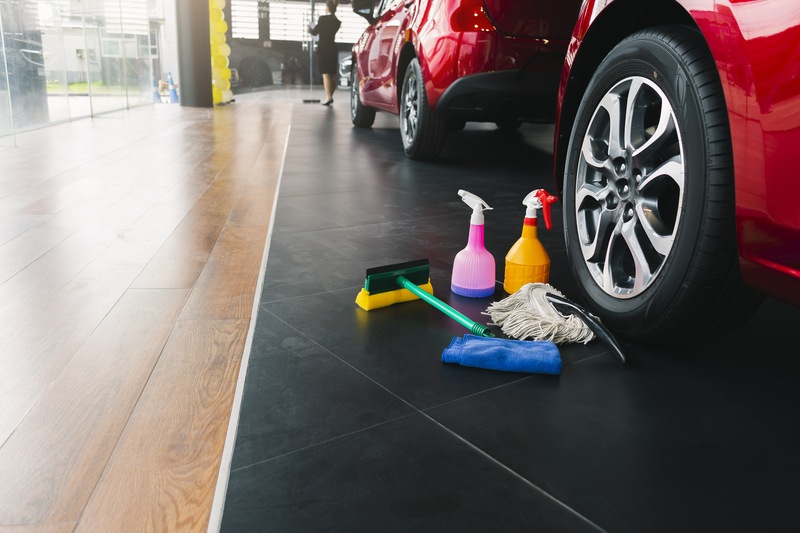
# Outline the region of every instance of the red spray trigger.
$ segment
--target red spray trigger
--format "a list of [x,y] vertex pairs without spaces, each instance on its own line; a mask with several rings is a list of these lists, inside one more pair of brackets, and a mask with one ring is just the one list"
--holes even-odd
[[557,197],[549,194],[546,190],[542,189],[537,189],[534,193],[541,203],[541,206],[545,222],[546,228],[550,230],[552,226],[550,204],[557,201]]

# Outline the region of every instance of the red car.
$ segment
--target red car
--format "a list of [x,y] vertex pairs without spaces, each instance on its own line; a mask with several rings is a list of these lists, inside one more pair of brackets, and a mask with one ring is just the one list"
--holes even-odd
[[559,185],[568,260],[581,297],[608,327],[631,340],[650,342],[698,341],[742,324],[767,294],[800,306],[800,175],[794,165],[795,151],[800,150],[800,1],[790,0],[587,0],[581,9],[565,59],[557,103],[554,171]]
[[405,153],[414,160],[433,160],[441,152],[448,130],[463,128],[467,121],[494,122],[501,128],[516,128],[523,122],[553,122],[559,78],[571,31],[576,21],[580,0],[382,0],[376,7],[371,0],[353,0],[353,10],[371,23],[352,48],[351,113],[354,127],[371,128],[377,111],[398,115]]

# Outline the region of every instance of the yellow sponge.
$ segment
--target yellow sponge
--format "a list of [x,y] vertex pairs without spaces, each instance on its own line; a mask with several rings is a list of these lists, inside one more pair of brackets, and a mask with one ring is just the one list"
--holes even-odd
[[[358,306],[367,311],[413,300],[421,298],[404,288],[401,288],[396,290],[383,292],[372,295],[363,287],[355,299]],[[417,286],[429,294],[433,294],[433,287],[429,280],[427,283]]]

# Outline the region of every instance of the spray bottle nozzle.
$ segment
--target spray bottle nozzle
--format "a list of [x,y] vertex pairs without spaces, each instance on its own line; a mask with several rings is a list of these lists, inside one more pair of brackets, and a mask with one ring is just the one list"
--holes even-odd
[[537,218],[536,209],[542,209],[545,221],[546,229],[552,229],[550,204],[558,200],[556,197],[547,193],[547,191],[543,189],[536,189],[528,194],[525,198],[522,203],[527,206],[526,214],[526,218]]
[[484,201],[479,197],[463,189],[458,191],[458,193],[466,204],[471,207],[473,211],[470,223],[480,225],[484,223],[483,210],[492,210],[492,208]]

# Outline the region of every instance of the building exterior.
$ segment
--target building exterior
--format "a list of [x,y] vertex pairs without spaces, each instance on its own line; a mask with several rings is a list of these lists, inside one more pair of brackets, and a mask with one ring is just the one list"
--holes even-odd
[[[4,0],[0,7],[0,146],[14,145],[13,133],[143,105],[175,102],[180,90],[176,16],[176,0]],[[226,21],[226,40],[230,47],[229,66],[234,73],[232,91],[257,90],[278,83],[318,83],[314,65],[314,42],[307,30],[308,24],[324,13],[324,2],[311,0],[215,0],[222,10]],[[367,23],[351,11],[349,2],[343,1],[337,14],[343,22],[338,38],[341,53],[345,55]],[[207,8],[207,4],[198,2],[198,8]],[[291,78],[284,75],[291,69]]]
[[13,133],[154,102],[159,80],[166,80],[169,72],[177,67],[174,25],[174,0],[10,0],[0,3],[0,60],[0,145],[6,145]]

